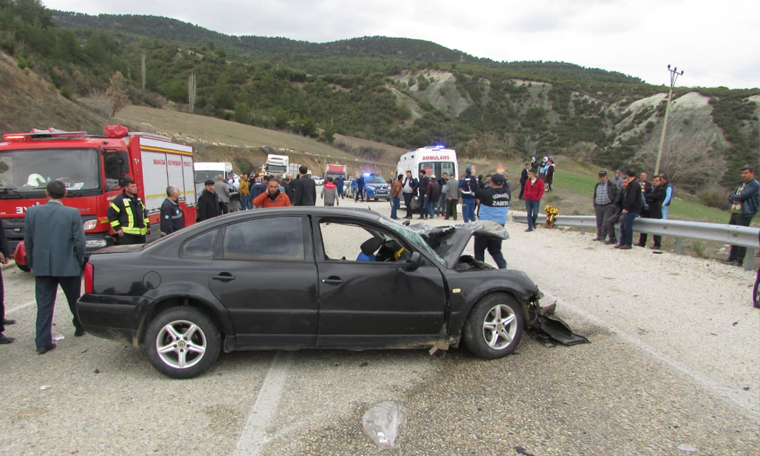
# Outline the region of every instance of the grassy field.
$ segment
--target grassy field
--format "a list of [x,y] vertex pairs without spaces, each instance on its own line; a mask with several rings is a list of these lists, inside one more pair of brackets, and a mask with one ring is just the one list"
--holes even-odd
[[[130,106],[117,114],[115,121],[126,123],[132,127],[165,134],[192,142],[198,141],[225,146],[258,149],[265,145],[277,149],[289,149],[297,159],[317,169],[323,163],[334,162],[348,164],[351,173],[368,169],[378,170],[389,177],[395,167],[399,156],[407,150],[374,141],[336,135],[336,141],[341,141],[352,147],[372,147],[383,151],[382,158],[376,162],[368,162],[332,146],[302,136],[245,125],[239,123],[163,109]],[[598,180],[599,167],[575,162],[566,157],[558,156],[553,191],[545,196],[543,203],[555,206],[565,215],[594,215],[590,197]],[[670,219],[701,221],[715,223],[728,223],[729,212],[704,206],[694,197],[678,191],[669,213]],[[463,173],[465,167],[475,165],[477,174],[487,175],[495,172],[497,164],[495,160],[479,159],[460,159],[460,169]],[[516,160],[503,161],[513,188],[519,190],[519,178],[524,162]],[[515,210],[523,210],[522,205],[515,200]],[[613,170],[608,170],[611,177]]]
[[[548,200],[555,199],[553,204],[563,213],[569,215],[593,215],[592,200],[593,189],[598,180],[598,168],[580,164],[567,160],[562,160],[556,169],[552,194],[547,195]],[[728,223],[730,216],[729,212],[704,206],[692,195],[684,194],[676,189],[676,196],[670,207],[669,219],[698,221],[714,223]],[[614,175],[612,170],[607,170],[610,176]]]
[[[114,120],[128,124],[133,128],[168,135],[189,142],[201,141],[218,145],[237,147],[257,148],[268,146],[277,149],[288,149],[296,153],[319,157],[325,162],[347,163],[356,161],[356,157],[332,146],[303,136],[246,125],[230,121],[164,109],[157,109],[139,106],[129,106],[118,113]],[[395,166],[393,155],[389,155],[391,163],[380,162],[376,164],[390,166]],[[354,140],[345,139],[347,143]],[[363,141],[356,139],[357,144]]]

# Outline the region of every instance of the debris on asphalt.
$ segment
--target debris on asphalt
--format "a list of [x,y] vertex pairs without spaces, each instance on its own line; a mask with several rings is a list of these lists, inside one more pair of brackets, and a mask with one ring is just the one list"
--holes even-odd
[[526,456],[535,456],[531,453],[527,452],[524,448],[520,446],[513,447],[517,453]]
[[544,315],[538,314],[530,329],[531,333],[540,340],[547,343],[551,340],[558,342],[564,345],[568,346],[590,342],[587,338],[573,333],[569,326],[565,322],[555,315]]
[[42,391],[52,388],[52,385],[42,385],[39,389]]
[[698,450],[697,448],[691,445],[686,444],[682,444],[677,447],[680,450],[687,452],[697,452]]
[[65,338],[65,336],[61,334],[60,334],[53,337],[53,341],[57,341],[64,340]]
[[368,365],[370,363],[366,362],[363,362],[359,364],[359,367],[364,367]]
[[99,374],[100,372],[100,371],[97,367],[94,371],[95,374]]
[[378,404],[369,409],[363,417],[363,424],[366,434],[382,449],[397,449],[396,439],[399,427],[406,427],[406,414],[404,408],[400,405],[393,401],[387,401]]

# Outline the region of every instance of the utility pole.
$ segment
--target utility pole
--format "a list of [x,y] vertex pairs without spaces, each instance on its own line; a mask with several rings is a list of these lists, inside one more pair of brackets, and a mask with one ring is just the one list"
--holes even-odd
[[670,73],[670,88],[667,102],[661,139],[656,162],[655,175],[659,175],[659,168],[663,149],[666,135],[669,110],[672,98],[673,88],[678,77],[684,74],[683,69],[679,74],[677,67],[671,68],[670,63],[667,68]]
[[141,62],[141,87],[144,92],[146,85],[146,55],[142,53]]

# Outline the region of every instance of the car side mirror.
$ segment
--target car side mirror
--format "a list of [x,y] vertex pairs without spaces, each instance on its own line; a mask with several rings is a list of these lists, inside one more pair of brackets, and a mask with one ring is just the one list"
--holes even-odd
[[419,252],[413,252],[410,259],[406,263],[403,268],[404,270],[409,271],[413,271],[419,268],[423,263],[423,259]]

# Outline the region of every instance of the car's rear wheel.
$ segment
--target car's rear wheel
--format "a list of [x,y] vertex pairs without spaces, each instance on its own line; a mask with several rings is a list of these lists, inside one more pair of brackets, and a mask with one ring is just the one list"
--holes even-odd
[[180,379],[192,378],[201,374],[211,367],[217,359],[221,349],[221,336],[217,327],[211,319],[200,310],[190,307],[175,307],[167,310],[158,315],[149,325],[146,334],[146,348],[150,362],[160,372],[170,377]]
[[524,329],[524,318],[521,306],[516,301],[513,297],[505,293],[493,293],[481,299],[472,310],[465,323],[463,330],[464,341],[469,350],[478,357],[489,359],[496,359],[510,354],[519,344]]

